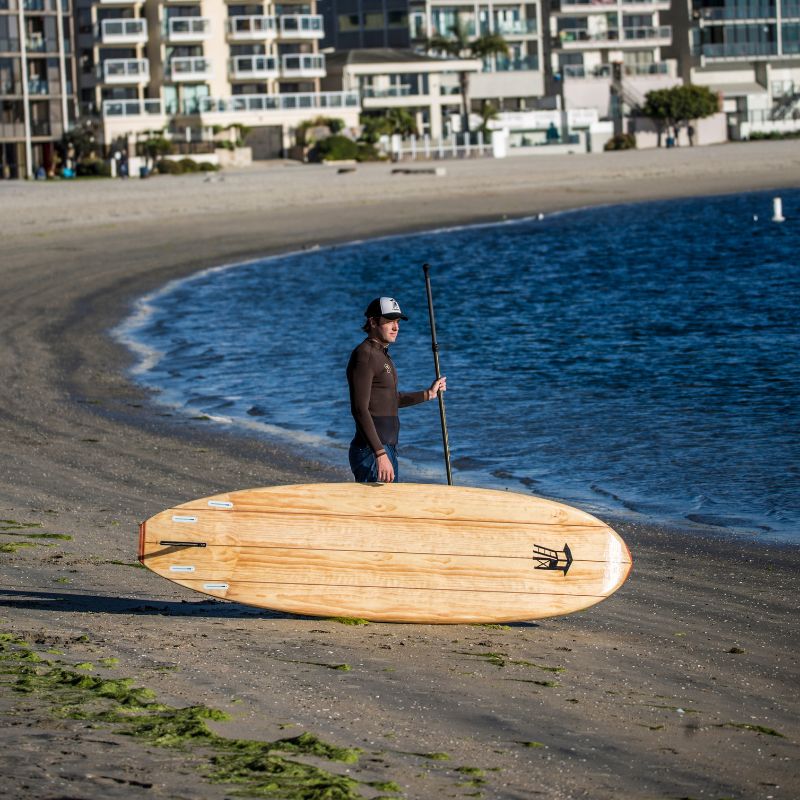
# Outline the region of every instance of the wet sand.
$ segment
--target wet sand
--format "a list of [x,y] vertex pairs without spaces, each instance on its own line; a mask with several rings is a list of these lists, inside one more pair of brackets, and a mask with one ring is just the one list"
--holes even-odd
[[[634,551],[634,572],[615,597],[578,615],[507,627],[364,625],[264,613],[232,604],[208,602],[135,566],[137,522],[172,504],[223,490],[257,485],[349,479],[342,466],[298,461],[278,446],[219,431],[204,422],[173,417],[124,376],[131,357],[106,335],[136,297],[170,280],[204,267],[329,242],[597,204],[800,185],[800,148],[790,141],[668,151],[447,164],[447,176],[391,176],[389,166],[371,165],[341,176],[333,168],[272,165],[206,182],[203,176],[66,184],[1,184],[0,465],[0,630],[22,636],[36,652],[79,674],[133,679],[171,706],[205,705],[227,711],[232,719],[210,725],[224,736],[273,740],[309,731],[336,745],[364,749],[356,764],[325,763],[325,769],[364,781],[395,781],[406,797],[550,798],[684,797],[791,798],[798,796],[797,605],[800,552],[747,537],[725,540],[638,523],[615,525]],[[209,747],[175,750],[120,734],[121,726],[58,716],[59,698],[41,688],[24,694],[11,690],[23,662],[0,660],[0,774],[9,797],[230,797],[236,788],[203,777]],[[30,538],[30,533],[58,533],[70,539]],[[392,792],[364,785],[365,798]]]

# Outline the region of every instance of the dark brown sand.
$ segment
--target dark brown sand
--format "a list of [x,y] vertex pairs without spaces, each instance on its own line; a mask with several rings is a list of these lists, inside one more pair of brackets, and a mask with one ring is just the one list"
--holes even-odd
[[[56,647],[66,663],[92,662],[95,674],[134,678],[174,706],[204,704],[230,712],[232,721],[214,725],[224,735],[274,739],[310,730],[334,744],[365,749],[358,765],[328,767],[364,780],[394,780],[408,798],[483,796],[487,798],[798,798],[798,549],[760,542],[758,536],[715,540],[702,531],[672,532],[644,523],[616,525],[634,553],[634,572],[616,596],[582,614],[505,628],[371,624],[360,628],[326,620],[303,619],[210,601],[135,567],[137,522],[174,503],[228,489],[270,484],[348,479],[342,466],[299,462],[279,447],[217,431],[207,423],[172,417],[123,376],[130,359],[106,334],[143,292],[204,267],[299,247],[385,233],[609,202],[800,185],[800,149],[792,142],[675,151],[448,165],[448,177],[390,176],[388,167],[372,166],[344,176],[322,167],[275,167],[225,175],[224,182],[206,183],[199,176],[65,185],[1,184],[0,518],[44,526],[28,531],[67,534],[72,540],[29,539],[36,546],[0,554],[0,630],[22,635],[42,653]],[[8,677],[0,682],[0,774],[5,795],[12,798],[231,797],[235,787],[210,784],[201,773],[202,755],[146,745],[109,727],[57,717],[46,695],[11,692]],[[459,767],[481,768],[485,783],[475,786]],[[0,545],[25,540],[4,531]],[[118,658],[115,667],[97,667],[103,658]],[[424,758],[429,753],[448,753],[448,761]]]

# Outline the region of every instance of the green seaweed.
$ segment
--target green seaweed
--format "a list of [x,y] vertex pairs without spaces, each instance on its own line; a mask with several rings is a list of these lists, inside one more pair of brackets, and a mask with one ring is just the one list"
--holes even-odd
[[112,657],[105,658],[101,658],[99,663],[103,666],[107,668],[111,668],[116,667],[119,663],[119,659]]
[[70,535],[53,533],[12,532],[5,530],[0,530],[0,533],[7,536],[12,536],[23,537],[31,539],[54,539],[70,541],[73,539]]
[[783,734],[771,728],[763,726],[746,723],[740,723],[728,722],[715,726],[718,727],[729,727],[761,733],[763,734],[780,738],[786,738]]
[[461,767],[457,767],[455,771],[465,775],[469,775],[478,778],[482,778],[485,774],[484,770],[476,767],[463,766]]
[[21,530],[31,528],[39,528],[43,527],[42,523],[35,523],[21,522],[10,519],[0,519],[0,531]]
[[516,743],[526,748],[543,748],[546,746],[542,743],[537,741],[517,741]]
[[472,627],[478,627],[486,629],[495,630],[511,630],[511,626],[506,624],[488,623],[474,623]]
[[442,752],[433,752],[431,753],[415,753],[411,754],[430,760],[437,761],[447,761],[451,758],[449,754]]
[[554,667],[524,660],[509,658],[507,654],[494,652],[483,652],[457,651],[457,653],[473,657],[482,659],[502,669],[508,665],[532,667],[548,672],[559,673],[565,671],[565,668],[560,666]]
[[102,563],[113,565],[118,565],[132,567],[132,568],[147,569],[142,563],[138,562],[128,562],[116,560],[110,560]]
[[336,622],[343,625],[360,626],[369,625],[370,621],[363,618],[341,616],[339,617],[332,617],[328,618],[328,621]]
[[0,544],[0,553],[14,553],[23,548],[29,548],[36,547],[39,543],[22,541],[20,542],[11,542]]
[[75,669],[78,669],[86,671],[92,671],[95,669],[94,665],[90,662],[83,662],[75,664]]
[[235,784],[243,795],[291,800],[364,800],[359,790],[366,785],[380,791],[400,792],[399,786],[392,782],[365,783],[292,758],[311,756],[324,760],[351,764],[357,761],[361,751],[355,748],[342,748],[327,743],[308,732],[270,742],[227,738],[212,731],[206,723],[228,720],[226,713],[206,706],[173,707],[157,703],[155,694],[146,688],[133,686],[132,679],[106,679],[78,672],[66,665],[43,661],[21,638],[9,633],[0,634],[0,675],[9,675],[12,688],[27,695],[36,693],[49,702],[57,715],[107,724],[119,733],[131,736],[155,746],[192,750],[210,782]]

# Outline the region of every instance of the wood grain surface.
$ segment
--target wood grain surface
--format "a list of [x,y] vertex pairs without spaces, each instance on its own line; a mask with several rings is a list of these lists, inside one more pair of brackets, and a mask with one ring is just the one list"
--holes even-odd
[[632,559],[623,541],[611,528],[585,512],[544,499],[502,491],[423,484],[314,484],[246,490],[191,501],[159,513],[141,525],[139,558],[144,565],[169,580],[216,597],[292,613],[328,616],[355,616],[374,620],[420,622],[480,622],[526,620],[569,613],[591,606],[616,591],[628,575]]

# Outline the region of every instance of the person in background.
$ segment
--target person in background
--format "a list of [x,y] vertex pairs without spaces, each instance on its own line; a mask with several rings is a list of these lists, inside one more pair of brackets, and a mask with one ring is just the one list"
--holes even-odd
[[399,392],[395,365],[389,353],[389,346],[396,341],[399,331],[400,320],[407,320],[396,300],[389,297],[379,297],[371,302],[365,312],[366,321],[363,328],[368,337],[352,351],[347,368],[351,410],[357,429],[349,450],[350,465],[357,482],[396,482],[398,478],[397,448],[400,424],[398,414],[399,409],[434,399],[440,391],[446,391],[446,376],[436,379],[429,388],[414,392]]

